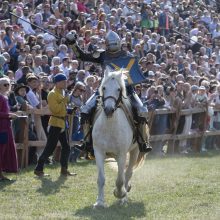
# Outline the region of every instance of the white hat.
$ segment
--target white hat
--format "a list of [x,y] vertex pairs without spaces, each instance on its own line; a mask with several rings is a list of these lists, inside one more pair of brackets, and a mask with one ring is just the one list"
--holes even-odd
[[56,21],[56,17],[53,15],[52,15],[48,18],[51,19],[55,19]]
[[149,71],[148,74],[148,76],[155,76],[155,75],[153,71]]
[[52,47],[47,47],[46,50],[47,51],[45,52],[54,51],[54,48]]
[[199,90],[206,90],[205,86],[201,86],[200,85]]

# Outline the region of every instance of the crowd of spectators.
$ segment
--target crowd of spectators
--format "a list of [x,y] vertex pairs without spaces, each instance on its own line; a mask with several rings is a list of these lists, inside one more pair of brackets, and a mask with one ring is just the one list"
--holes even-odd
[[[78,34],[78,45],[87,52],[92,52],[98,48],[105,49],[105,34],[110,30],[117,32],[121,40],[121,49],[126,51],[129,55],[137,57],[141,70],[148,81],[135,85],[135,90],[150,111],[160,108],[176,109],[177,110],[208,106],[207,129],[213,130],[220,129],[220,113],[214,112],[213,107],[220,108],[220,16],[218,12],[220,5],[219,1],[205,0],[126,0],[122,1],[108,0],[13,0],[9,1],[0,1],[0,78],[10,78],[11,90],[8,94],[10,108],[12,112],[43,108],[47,106],[47,93],[53,86],[53,76],[60,72],[68,77],[68,90],[71,96],[71,103],[75,106],[76,113],[74,119],[73,139],[78,139],[79,112],[81,107],[98,88],[103,72],[100,65],[93,63],[80,61],[66,44],[65,37],[70,30],[76,30]],[[32,114],[30,118],[30,131],[35,131],[35,138],[29,131],[31,138],[39,140],[46,140],[48,116],[39,116]],[[187,134],[201,130],[199,124],[202,118],[198,115],[180,116],[181,123],[176,132],[182,134]],[[171,122],[173,118],[166,115],[156,115],[153,122],[151,134],[163,134],[172,129]],[[207,149],[218,149],[219,137],[202,139],[200,151],[207,151]],[[178,144],[178,152],[187,153],[191,150],[190,141],[181,140]],[[160,154],[164,152],[164,142],[158,141],[153,144],[153,151]],[[37,158],[41,154],[42,148],[36,151]]]

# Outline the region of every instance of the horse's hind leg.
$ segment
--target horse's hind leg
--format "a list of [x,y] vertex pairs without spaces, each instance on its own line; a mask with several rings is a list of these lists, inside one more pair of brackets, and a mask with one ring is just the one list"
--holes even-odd
[[130,155],[128,166],[125,173],[125,188],[127,192],[129,192],[131,188],[131,184],[130,186],[129,182],[133,174],[133,170],[134,166],[136,163],[138,157],[139,151],[138,147],[137,147],[134,149],[129,153]]
[[98,171],[98,177],[97,181],[98,189],[98,197],[95,204],[94,203],[94,208],[99,207],[106,207],[106,205],[104,199],[104,189],[105,181],[104,168],[104,164],[105,154],[101,152],[100,152],[95,149],[95,153],[96,163]]
[[116,187],[114,191],[114,193],[115,197],[120,198],[120,199],[125,197],[127,192],[126,193],[125,184],[125,171],[124,173],[126,162],[126,153],[123,155],[118,156],[117,160],[118,166],[118,174],[116,182]]

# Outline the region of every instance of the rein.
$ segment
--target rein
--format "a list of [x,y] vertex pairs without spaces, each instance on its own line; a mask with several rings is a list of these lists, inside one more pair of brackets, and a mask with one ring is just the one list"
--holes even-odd
[[121,90],[118,98],[117,100],[114,96],[108,96],[104,98],[105,97],[101,96],[102,100],[102,106],[104,106],[104,102],[108,99],[113,99],[114,100],[116,104],[115,105],[114,111],[121,106],[119,105],[122,104],[123,104],[123,99],[122,101],[123,94],[122,96],[122,92]]
[[134,122],[132,114],[129,110],[127,106],[126,106],[124,102],[123,104],[123,100],[122,98],[128,99],[122,95],[122,90],[119,95],[119,98],[117,99],[113,96],[108,96],[104,98],[102,97],[104,96],[100,96],[100,97],[102,100],[102,108],[105,100],[106,101],[108,99],[113,99],[116,103],[114,110],[114,112],[117,108],[121,108],[124,112],[127,119],[134,133],[133,142],[134,143],[137,139],[137,135],[136,126]]

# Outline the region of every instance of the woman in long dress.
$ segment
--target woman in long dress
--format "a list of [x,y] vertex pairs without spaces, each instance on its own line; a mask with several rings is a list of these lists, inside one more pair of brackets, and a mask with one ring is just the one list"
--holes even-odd
[[7,94],[9,93],[10,89],[10,80],[7,78],[1,78],[0,81],[0,134],[0,181],[9,180],[8,178],[3,175],[3,172],[11,173],[15,173],[18,171],[18,167],[16,150],[11,124],[11,119],[16,118],[16,114],[12,113],[9,112],[8,98]]

